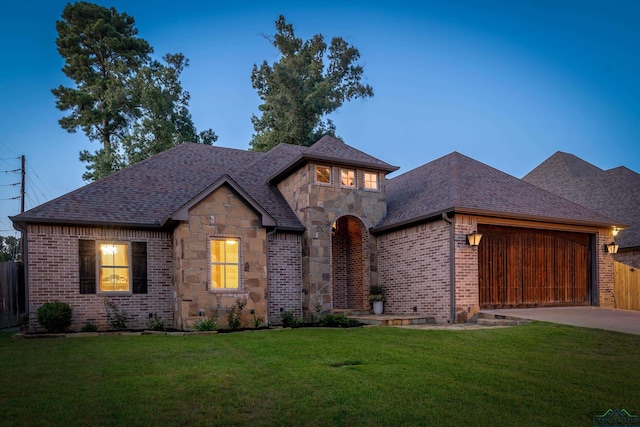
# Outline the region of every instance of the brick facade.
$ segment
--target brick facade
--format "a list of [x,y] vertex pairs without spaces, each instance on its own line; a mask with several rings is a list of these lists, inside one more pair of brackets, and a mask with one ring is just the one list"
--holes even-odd
[[[37,321],[37,309],[47,301],[56,300],[68,303],[73,308],[73,320],[71,330],[79,331],[86,323],[92,323],[102,330],[108,329],[105,299],[111,301],[128,316],[127,327],[134,329],[141,329],[147,326],[150,312],[156,314],[164,319],[169,325],[173,325],[173,290],[171,280],[171,241],[170,234],[164,232],[57,226],[29,225],[26,233],[28,253],[27,262],[29,310],[29,330],[36,331],[42,330]],[[120,293],[114,294],[98,292],[94,294],[80,294],[79,289],[79,239],[102,241],[143,241],[147,243],[147,294]]]
[[[268,322],[267,303],[267,256],[266,229],[262,227],[258,216],[227,186],[222,186],[190,209],[188,223],[181,223],[173,232],[174,283],[176,294],[176,324],[178,328],[190,329],[197,320],[205,316],[215,318],[219,326],[226,326],[227,321],[226,310],[235,304],[237,300],[246,300],[244,324],[251,322],[250,312]],[[223,238],[238,238],[240,246],[240,289],[211,289],[209,245],[210,238]]]
[[450,266],[449,224],[441,220],[408,227],[377,236],[379,283],[386,291],[387,297],[384,306],[385,313],[400,315],[417,315],[433,317],[440,323],[447,322],[450,318]]
[[467,235],[477,230],[476,218],[464,215],[455,215],[455,233],[454,237],[455,245],[455,318],[456,323],[464,322],[479,310],[479,288],[478,265],[478,248],[469,245],[467,239]]
[[276,233],[268,237],[268,283],[269,287],[268,294],[268,316],[271,324],[281,324],[281,312],[286,311],[293,311],[296,317],[300,318],[302,314],[302,266],[301,262],[302,250],[301,244],[302,236],[298,234],[284,233]]

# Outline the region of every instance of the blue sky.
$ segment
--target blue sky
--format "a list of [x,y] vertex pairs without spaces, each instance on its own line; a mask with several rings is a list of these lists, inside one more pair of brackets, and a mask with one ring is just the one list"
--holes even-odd
[[[220,136],[217,145],[247,150],[253,130],[250,119],[260,102],[250,83],[252,64],[279,59],[276,50],[261,36],[274,34],[274,22],[281,13],[294,25],[297,35],[306,39],[317,33],[342,37],[359,49],[366,82],[374,88],[374,98],[352,101],[332,116],[339,136],[353,146],[401,168],[397,175],[455,150],[519,178],[557,151],[570,152],[604,169],[623,165],[640,173],[640,0],[589,1],[540,0],[380,1],[326,1],[313,3],[280,1],[99,1],[95,2],[134,16],[140,36],[152,45],[158,58],[168,52],[183,52],[192,65],[182,74],[183,87],[191,93],[190,109],[198,129],[212,128]],[[81,133],[70,134],[60,128],[56,121],[65,114],[57,110],[51,88],[70,84],[61,71],[63,63],[55,48],[55,24],[67,2],[55,0],[4,3],[0,21],[0,198],[0,235],[14,234],[7,216],[19,213],[19,200],[6,200],[19,195],[19,175],[4,172],[19,168],[19,155],[27,156],[27,209],[83,186],[84,165],[77,159],[80,150],[99,148]]]

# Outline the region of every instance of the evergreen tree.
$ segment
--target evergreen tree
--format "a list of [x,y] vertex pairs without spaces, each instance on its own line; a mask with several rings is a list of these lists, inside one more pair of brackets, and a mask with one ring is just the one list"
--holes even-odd
[[[65,61],[62,72],[74,82],[74,87],[60,86],[52,90],[56,100],[56,108],[71,113],[58,121],[61,127],[71,133],[81,129],[91,141],[100,142],[101,148],[92,153],[87,150],[80,152],[80,160],[87,163],[84,180],[93,181],[190,138],[195,142],[212,143],[217,138],[211,130],[197,134],[188,110],[188,92],[183,91],[178,78],[188,61],[180,54],[164,56],[167,66],[151,59],[152,49],[148,42],[139,37],[134,18],[113,8],[108,8],[86,2],[78,2],[64,7],[61,20],[56,22],[58,51]],[[166,131],[168,113],[177,131]]]
[[323,121],[324,117],[342,106],[344,102],[357,98],[365,98],[373,96],[373,89],[368,85],[361,83],[363,67],[357,64],[360,55],[358,50],[340,37],[333,38],[328,48],[321,33],[305,41],[295,36],[293,26],[281,15],[276,22],[276,34],[270,42],[281,54],[280,59],[270,66],[265,60],[260,67],[254,65],[251,76],[252,84],[263,102],[259,107],[262,116],[251,116],[255,132],[250,143],[254,151],[267,151],[279,143],[285,143],[309,146],[326,134],[335,135],[335,127],[331,120]]

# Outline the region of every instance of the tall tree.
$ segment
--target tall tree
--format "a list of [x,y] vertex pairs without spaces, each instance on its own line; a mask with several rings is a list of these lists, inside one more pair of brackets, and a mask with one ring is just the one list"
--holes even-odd
[[255,132],[251,141],[251,149],[257,151],[266,151],[279,143],[287,143],[308,146],[312,144],[325,134],[335,135],[335,127],[331,120],[322,120],[325,116],[341,107],[345,101],[373,96],[373,89],[369,85],[361,83],[364,68],[356,63],[360,57],[358,49],[350,45],[340,37],[333,38],[327,52],[327,45],[322,34],[317,34],[305,41],[295,36],[293,25],[288,23],[282,14],[276,22],[276,33],[273,38],[268,39],[281,55],[280,59],[270,66],[265,60],[260,67],[254,64],[251,76],[252,84],[263,102],[259,107],[262,116],[252,115],[252,121]]
[[218,139],[211,129],[198,133],[193,123],[188,107],[190,96],[189,92],[183,90],[179,78],[184,68],[189,65],[188,60],[181,53],[176,54],[166,54],[163,58],[167,65],[164,65],[157,61],[153,61],[139,71],[134,82],[134,90],[139,96],[140,102],[139,117],[133,125],[130,133],[123,138],[123,148],[129,164],[135,163],[186,141],[201,143],[210,145]]
[[[65,61],[62,71],[75,83],[74,87],[60,86],[52,90],[56,100],[56,107],[62,111],[70,110],[70,114],[59,120],[61,127],[71,133],[81,129],[91,141],[101,142],[101,148],[92,153],[87,150],[80,152],[80,160],[87,163],[87,172],[82,176],[87,181],[95,180],[185,140],[168,132],[162,133],[163,125],[158,125],[152,118],[164,117],[159,109],[182,111],[173,117],[182,135],[192,137],[195,142],[212,143],[216,137],[211,130],[205,131],[199,141],[188,108],[188,93],[182,90],[178,77],[188,61],[180,54],[165,56],[167,66],[151,59],[153,50],[147,41],[139,37],[134,18],[113,8],[108,8],[86,2],[78,2],[65,6],[61,20],[56,22],[58,51]],[[158,106],[157,100],[166,90],[175,90],[178,94],[164,100],[171,105]],[[163,76],[167,76],[172,86],[168,89]],[[184,128],[190,128],[191,134],[185,133]],[[135,144],[144,145],[136,149]]]

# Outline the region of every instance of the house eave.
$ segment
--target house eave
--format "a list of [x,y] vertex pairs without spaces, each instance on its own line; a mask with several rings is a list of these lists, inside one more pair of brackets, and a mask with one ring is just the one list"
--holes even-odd
[[45,218],[25,217],[19,218],[13,217],[9,217],[12,221],[15,229],[19,231],[26,231],[28,225],[65,226],[100,228],[136,229],[143,230],[157,230],[167,228],[158,222],[150,223],[121,222],[113,221],[89,220],[57,219]]
[[478,209],[461,207],[452,207],[430,213],[404,221],[380,227],[373,227],[370,231],[374,234],[379,234],[403,228],[425,222],[436,220],[441,218],[442,214],[446,213],[461,214],[477,216],[534,222],[554,224],[558,224],[596,228],[609,228],[616,227],[622,229],[628,225],[611,222],[591,221],[574,219],[540,216]]

